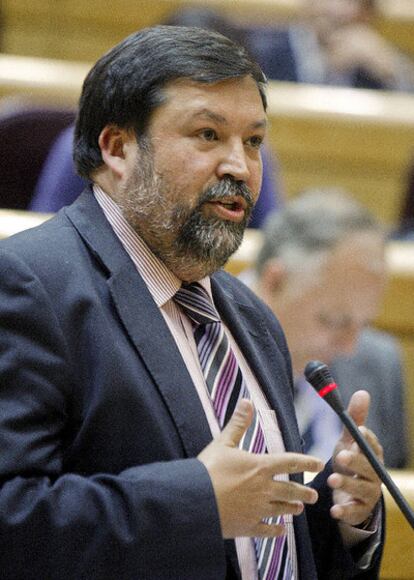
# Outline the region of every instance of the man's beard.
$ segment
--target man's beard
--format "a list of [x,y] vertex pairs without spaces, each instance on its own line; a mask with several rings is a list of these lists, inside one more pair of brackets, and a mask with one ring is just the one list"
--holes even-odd
[[[146,145],[141,145],[134,173],[121,192],[121,199],[117,200],[128,222],[154,253],[181,279],[187,281],[197,280],[221,268],[241,244],[244,232],[253,208],[253,195],[244,183],[235,181],[229,177],[200,193],[196,206],[190,206],[175,187],[162,175],[155,173],[152,154]],[[245,216],[241,222],[234,222],[203,215],[203,204],[211,200],[217,201],[237,195],[246,201]]]

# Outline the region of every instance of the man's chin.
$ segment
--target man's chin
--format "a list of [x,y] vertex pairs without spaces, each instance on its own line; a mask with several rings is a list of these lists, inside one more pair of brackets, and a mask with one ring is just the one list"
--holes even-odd
[[177,249],[175,256],[171,261],[170,265],[174,264],[172,268],[175,273],[180,272],[179,278],[188,281],[194,281],[210,275],[224,267],[230,258],[240,245],[242,236],[240,240],[232,238],[224,241],[221,238],[221,243],[211,244],[207,246],[199,246],[194,244],[186,245],[180,245]]
[[178,252],[182,255],[189,254],[195,258],[211,260],[217,259],[222,264],[226,263],[229,258],[238,248],[242,241],[247,222],[237,223],[215,219],[205,219],[201,218],[198,222],[185,224],[176,242]]

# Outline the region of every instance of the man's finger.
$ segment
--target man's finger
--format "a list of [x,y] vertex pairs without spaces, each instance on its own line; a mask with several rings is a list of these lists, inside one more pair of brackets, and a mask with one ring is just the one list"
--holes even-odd
[[383,448],[376,435],[376,434],[364,426],[363,425],[360,429],[362,435],[367,441],[371,448],[382,463],[384,460]]
[[300,473],[307,471],[312,472],[319,472],[323,470],[324,464],[318,457],[291,452],[286,452],[282,454],[268,455],[265,457],[269,472],[273,472],[274,475],[285,473],[289,474]]
[[364,505],[357,502],[349,501],[350,502],[339,505],[337,503],[330,508],[330,513],[333,518],[340,520],[347,523],[351,525],[357,525],[363,521],[367,518],[366,509]]
[[369,409],[370,403],[370,395],[367,391],[363,390],[359,390],[354,393],[351,398],[348,407],[348,411],[351,416],[355,422],[359,426],[364,425],[368,416]]
[[[354,421],[358,427],[364,425],[368,415],[370,403],[370,396],[368,392],[364,390],[359,390],[354,393],[350,399],[347,411]],[[354,439],[346,428],[344,428],[344,435],[341,437],[344,443],[350,442]]]
[[251,401],[247,399],[241,399],[238,403],[231,418],[221,433],[215,440],[218,441],[229,447],[238,447],[239,444],[244,434],[250,425],[253,418],[253,405]]
[[286,534],[286,530],[284,525],[276,524],[269,524],[262,522],[256,526],[252,534],[256,537],[274,537],[281,536]]

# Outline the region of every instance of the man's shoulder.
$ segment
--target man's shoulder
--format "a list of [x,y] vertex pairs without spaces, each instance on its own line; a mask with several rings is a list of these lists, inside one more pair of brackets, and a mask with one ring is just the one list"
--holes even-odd
[[56,242],[64,236],[65,218],[59,213],[46,220],[42,223],[33,227],[21,231],[9,237],[0,240],[0,251],[22,253],[27,256],[32,252],[37,252],[39,247],[44,245],[50,249],[56,247]]
[[33,228],[27,229],[0,241],[0,249],[1,261],[5,264],[20,264],[23,268],[27,268],[40,277],[44,275],[48,278],[53,273],[62,273],[66,269],[72,270],[83,261],[78,258],[85,252],[85,245],[70,217],[70,207],[64,207],[48,220]]
[[[81,216],[85,213],[84,208],[98,206],[89,190],[85,190],[83,194],[72,204],[61,209],[49,219],[33,228],[23,230],[7,238],[0,240],[0,251],[14,253],[27,259],[34,258],[50,259],[54,254],[63,252],[69,253],[71,246],[71,240],[75,240],[79,238],[76,232],[76,216]],[[89,216],[85,215],[82,219],[87,220]],[[91,222],[89,228],[95,227]]]
[[251,52],[260,65],[264,72],[270,79],[286,81],[297,81],[296,62],[295,55],[292,47],[289,27],[257,27],[252,30],[249,36],[248,42]]
[[375,357],[379,357],[386,353],[390,356],[394,356],[398,357],[400,352],[400,347],[396,338],[390,334],[381,330],[371,327],[367,327],[361,334],[358,343],[358,350],[362,353],[368,353]]
[[332,365],[332,369],[340,384],[348,382],[352,383],[356,380],[362,380],[365,385],[371,384],[375,385],[377,390],[381,384],[389,386],[390,380],[400,380],[401,374],[401,351],[397,340],[389,334],[373,328],[367,328],[360,335],[355,352],[350,356],[337,359]]

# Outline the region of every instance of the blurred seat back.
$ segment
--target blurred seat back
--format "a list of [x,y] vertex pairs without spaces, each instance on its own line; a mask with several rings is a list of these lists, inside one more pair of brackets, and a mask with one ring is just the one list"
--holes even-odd
[[8,106],[0,109],[0,208],[26,209],[29,203],[43,163],[56,136],[67,126],[72,123],[75,117],[75,112],[70,110],[40,106],[32,106],[21,102],[13,106]]
[[49,153],[42,168],[31,199],[28,209],[37,212],[56,212],[64,206],[71,204],[85,188],[88,182],[76,174],[72,151],[72,147],[74,130],[74,126],[70,125],[61,132],[51,146]]

